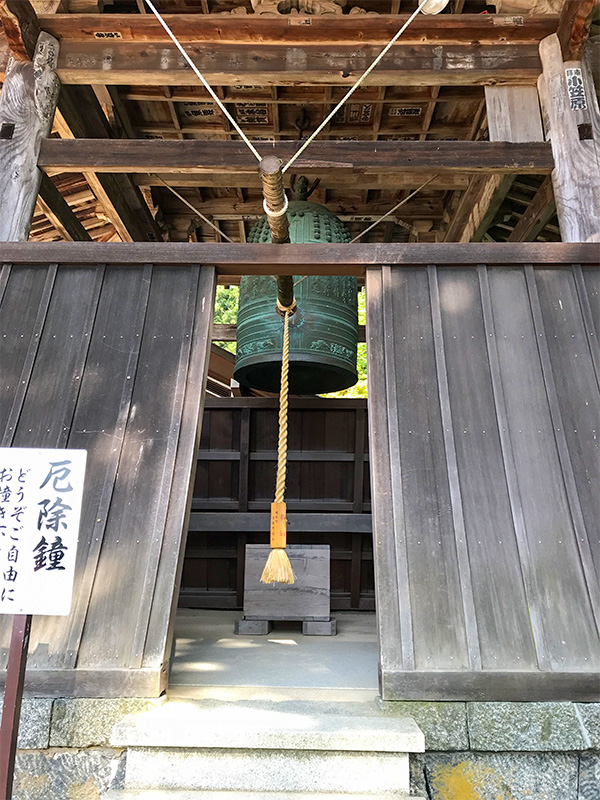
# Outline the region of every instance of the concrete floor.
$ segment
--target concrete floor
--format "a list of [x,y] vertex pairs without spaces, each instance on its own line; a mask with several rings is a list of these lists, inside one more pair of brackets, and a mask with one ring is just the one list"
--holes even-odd
[[231,692],[253,696],[265,689],[288,696],[306,696],[307,692],[315,699],[345,699],[345,693],[354,700],[371,699],[377,692],[377,672],[378,656],[375,613],[336,612],[337,636],[302,636],[299,623],[277,623],[270,634],[263,636],[239,636],[234,634],[234,621],[242,617],[240,612],[228,611],[180,609],[177,614],[175,652],[169,684],[169,695],[177,696],[224,698]]

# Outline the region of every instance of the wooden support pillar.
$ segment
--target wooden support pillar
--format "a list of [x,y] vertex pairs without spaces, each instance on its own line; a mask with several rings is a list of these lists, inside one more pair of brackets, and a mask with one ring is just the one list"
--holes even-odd
[[552,178],[561,235],[564,242],[600,242],[600,112],[591,74],[587,61],[563,61],[561,43],[557,35],[553,34],[540,43],[540,54],[543,70],[538,83],[538,87],[543,109],[546,134],[552,145],[555,164]]
[[32,61],[10,58],[0,101],[0,241],[27,241],[42,174],[36,165],[42,140],[50,134],[59,93],[60,83],[56,72],[60,43],[52,36],[42,31],[38,37]]
[[[543,131],[537,91],[534,86],[485,86],[490,141],[513,143],[543,141]],[[465,242],[481,241],[505,198],[514,179],[514,175],[493,174],[473,176],[469,186],[463,194],[446,233],[445,241]]]

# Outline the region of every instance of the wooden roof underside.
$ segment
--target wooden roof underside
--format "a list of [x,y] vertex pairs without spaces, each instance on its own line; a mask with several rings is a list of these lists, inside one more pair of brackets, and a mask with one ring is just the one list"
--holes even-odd
[[[210,81],[232,115],[256,144],[306,138],[341,97],[351,80],[364,69],[399,25],[393,17],[413,11],[417,0],[348,0],[340,15],[309,16],[311,27],[295,26],[303,17],[293,12],[280,18],[253,13],[249,0],[160,0],[160,11],[181,20],[178,32],[204,71],[214,61],[217,65]],[[142,0],[118,0],[104,4],[91,0],[37,0],[37,12],[69,12],[73,19],[41,17],[41,27],[54,34],[53,24],[60,28],[63,84],[83,84],[87,78],[73,74],[94,59],[111,58],[111,69],[90,73],[90,86],[65,86],[54,128],[54,137],[107,137],[161,140],[235,141],[240,139],[204,89],[191,79],[188,70],[160,69],[160,52],[165,57],[167,46],[156,38],[155,17],[144,13]],[[488,139],[483,78],[474,77],[472,86],[456,76],[457,61],[471,54],[493,63],[492,52],[485,56],[486,41],[495,41],[498,80],[505,81],[502,64],[508,65],[513,81],[535,84],[537,41],[550,30],[554,17],[517,18],[514,25],[490,26],[485,0],[455,0],[447,11],[469,17],[468,25],[456,25],[456,46],[443,49],[443,69],[429,77],[383,66],[370,85],[359,89],[319,138],[325,141],[468,141]],[[163,178],[234,241],[243,241],[262,210],[258,171],[195,173],[146,170],[116,177],[127,182],[127,192],[137,191],[147,222],[134,231],[112,199],[110,181],[117,178],[85,172],[53,172],[51,178],[91,238],[97,241],[144,239],[215,241],[220,238],[161,183]],[[435,173],[390,173],[384,169],[358,174],[324,170],[309,180],[319,179],[310,197],[340,215],[356,235]],[[442,241],[473,175],[457,171],[444,173],[362,240],[369,242]],[[544,175],[519,174],[478,237],[488,241],[520,240],[560,241],[549,181]],[[41,198],[31,232],[32,240],[47,241],[70,238]],[[412,69],[426,69],[427,52],[442,52],[432,44],[417,46],[420,35],[416,20],[402,54],[426,59],[421,65],[411,60]],[[292,42],[257,48],[252,41],[282,32],[322,43],[301,49]],[[364,29],[367,43],[353,52],[341,39],[349,22]],[[70,90],[79,90],[79,105],[71,99],[71,117],[82,116],[74,123],[63,108]],[[221,40],[211,44],[211,29],[205,27],[208,13]],[[497,37],[504,32],[508,45],[497,48]],[[343,62],[353,74],[335,71]],[[285,176],[292,187],[300,173]],[[532,226],[528,217],[536,213],[536,224]],[[298,69],[288,71],[295,57]]]

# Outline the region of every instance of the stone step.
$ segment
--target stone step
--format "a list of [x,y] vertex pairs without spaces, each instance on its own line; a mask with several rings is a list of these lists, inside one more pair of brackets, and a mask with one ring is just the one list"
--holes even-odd
[[112,730],[112,746],[127,748],[125,788],[131,790],[190,790],[209,792],[252,792],[256,799],[273,792],[302,793],[309,797],[339,793],[400,796],[409,792],[409,753],[424,751],[424,736],[413,719],[369,713],[363,703],[343,705],[344,713],[337,713],[324,703],[274,702],[227,703],[204,701],[170,701],[158,708],[125,718]]
[[353,714],[319,713],[317,704],[302,708],[300,704],[283,704],[179,702],[174,701],[138,715],[130,715],[113,728],[110,744],[116,747],[157,748],[259,749],[327,751],[352,751],[384,753],[424,752],[424,735],[411,717],[369,716],[360,710]]
[[322,800],[424,800],[424,798],[397,792],[358,794],[354,793],[276,792],[217,791],[188,790],[112,790],[103,796],[103,800],[311,800],[315,799]]
[[187,748],[129,747],[127,755],[125,789],[192,789],[210,791],[251,791],[257,793],[279,792],[330,793],[383,793],[388,792],[409,793],[409,758],[407,753],[362,751],[356,745],[352,751],[297,749],[253,749]]

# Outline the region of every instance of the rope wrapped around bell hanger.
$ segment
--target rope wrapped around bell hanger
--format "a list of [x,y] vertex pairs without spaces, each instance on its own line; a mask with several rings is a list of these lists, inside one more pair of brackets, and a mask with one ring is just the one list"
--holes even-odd
[[[261,179],[264,197],[263,206],[268,220],[271,233],[271,239],[274,244],[286,244],[290,242],[289,231],[289,221],[287,215],[288,202],[284,189],[281,159],[274,156],[267,156],[261,160],[259,171]],[[289,313],[294,314],[296,307],[294,296],[292,275],[277,276],[278,299],[277,310],[283,316],[285,309],[289,309]]]

